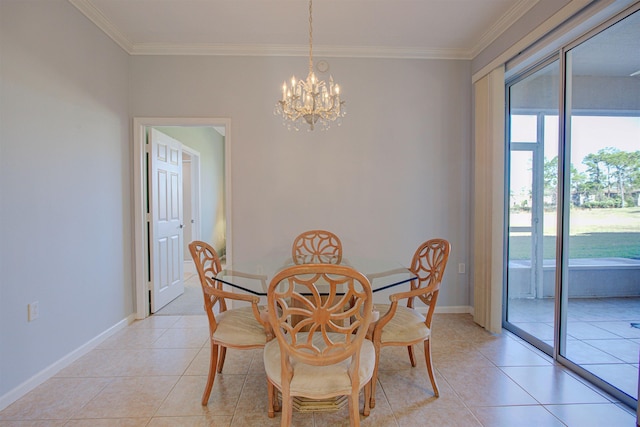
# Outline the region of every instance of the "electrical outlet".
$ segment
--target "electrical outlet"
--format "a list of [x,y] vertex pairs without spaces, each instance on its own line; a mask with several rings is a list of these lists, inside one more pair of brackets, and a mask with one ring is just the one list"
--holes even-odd
[[39,316],[39,305],[38,301],[36,301],[28,305],[28,321],[30,322],[36,320]]
[[466,270],[466,267],[464,263],[460,263],[459,262],[458,269],[459,274],[464,274]]

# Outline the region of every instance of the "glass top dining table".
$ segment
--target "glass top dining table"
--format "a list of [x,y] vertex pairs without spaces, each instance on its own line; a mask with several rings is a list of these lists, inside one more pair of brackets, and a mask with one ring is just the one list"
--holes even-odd
[[[215,279],[240,291],[259,296],[266,296],[270,281],[278,272],[287,267],[295,265],[289,251],[288,258],[286,254],[272,255],[252,261],[238,262],[231,265],[226,265],[222,271],[216,275]],[[407,284],[417,277],[403,265],[397,262],[389,260],[355,256],[353,257],[343,257],[340,264],[352,267],[366,276],[370,281],[373,293],[396,287],[403,284]]]

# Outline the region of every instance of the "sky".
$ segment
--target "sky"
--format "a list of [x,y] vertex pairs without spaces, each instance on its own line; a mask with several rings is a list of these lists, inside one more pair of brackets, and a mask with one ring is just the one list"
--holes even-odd
[[586,166],[582,164],[582,159],[587,155],[591,153],[595,153],[603,148],[610,147],[617,148],[622,151],[632,152],[640,150],[640,117],[617,117],[583,116],[574,116],[572,119],[572,164],[580,171],[586,170]]
[[[572,164],[580,172],[586,171],[586,166],[582,162],[585,156],[607,147],[613,147],[623,151],[631,152],[640,150],[640,117],[614,116],[572,116],[571,145]],[[521,190],[527,195],[531,185],[531,168],[530,157],[524,153],[512,155],[511,160],[511,191],[518,194]],[[530,116],[514,115],[511,119],[511,137],[513,142],[531,142],[536,140],[536,115]],[[549,160],[556,156],[558,151],[558,116],[546,116],[545,121],[544,143],[545,159]]]
[[[604,148],[611,147],[630,152],[640,150],[640,117],[614,116],[573,116],[572,121],[572,127],[571,131],[572,141],[571,147],[573,164],[580,172],[587,169],[582,163],[585,156],[591,153],[595,153]],[[536,116],[512,116],[511,131],[512,142],[527,142],[536,140]],[[558,116],[546,116],[545,125],[545,158],[550,159],[557,155],[558,135]]]

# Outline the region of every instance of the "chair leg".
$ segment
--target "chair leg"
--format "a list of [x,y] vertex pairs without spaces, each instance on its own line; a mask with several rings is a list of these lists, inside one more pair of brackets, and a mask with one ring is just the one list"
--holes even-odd
[[276,412],[280,412],[282,411],[282,407],[281,402],[279,398],[279,390],[273,384],[273,395],[274,411]]
[[270,418],[274,418],[275,416],[275,406],[274,401],[276,397],[275,396],[275,388],[269,379],[267,377],[268,399],[268,417]]
[[283,393],[282,400],[282,408],[281,423],[281,427],[287,427],[291,426],[292,420],[292,396],[285,396]]
[[380,355],[381,350],[380,345],[374,345],[375,351],[375,361],[373,374],[371,379],[370,402],[370,408],[375,408],[375,397],[377,382],[378,371]]
[[358,395],[359,397],[359,393],[354,394],[350,394],[348,397],[349,410],[350,424],[351,427],[359,427],[360,425]]
[[371,390],[371,380],[365,385],[364,390],[364,402],[363,415],[365,416],[369,416],[370,412]]
[[220,349],[220,355],[218,361],[217,372],[220,373],[222,372],[223,367],[225,360],[227,347],[221,346]]
[[216,368],[218,357],[218,346],[211,341],[211,346],[210,363],[208,377],[204,392],[202,398],[201,405],[206,406],[207,405],[214,382],[216,373]]
[[439,393],[433,368],[432,361],[431,352],[430,339],[424,340],[424,348],[426,365],[429,377],[434,391],[434,395],[439,398]]
[[412,345],[409,345],[408,347],[407,345],[410,362],[412,367],[416,367],[416,363],[415,359],[414,350]]

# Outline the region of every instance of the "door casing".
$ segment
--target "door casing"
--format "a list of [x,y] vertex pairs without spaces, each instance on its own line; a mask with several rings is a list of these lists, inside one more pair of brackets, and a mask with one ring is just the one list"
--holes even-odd
[[148,250],[147,233],[147,222],[150,218],[146,212],[146,188],[147,183],[146,170],[146,147],[145,128],[156,126],[165,126],[224,127],[225,136],[225,186],[226,250],[227,263],[231,262],[233,253],[232,246],[231,193],[231,120],[227,118],[171,118],[137,117],[133,119],[134,169],[134,246],[135,262],[134,281],[136,301],[135,306],[135,319],[142,319],[149,316],[149,292],[147,277],[147,273],[150,268],[146,254]]

